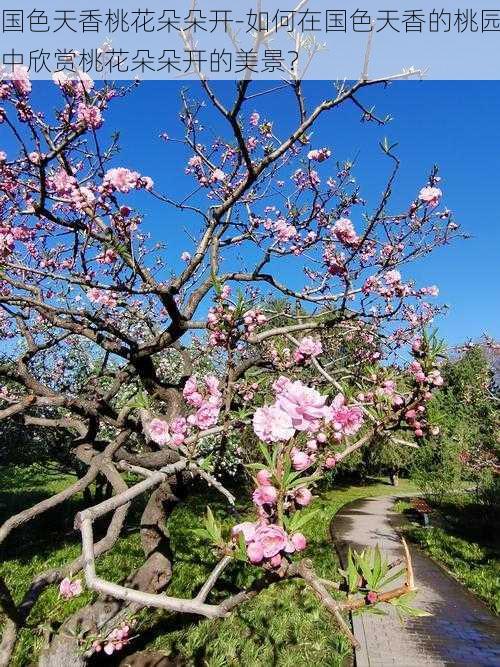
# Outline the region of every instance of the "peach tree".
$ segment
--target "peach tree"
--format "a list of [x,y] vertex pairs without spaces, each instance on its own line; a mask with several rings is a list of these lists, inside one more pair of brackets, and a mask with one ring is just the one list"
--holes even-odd
[[[40,664],[82,664],[96,652],[113,653],[131,641],[129,618],[144,607],[219,619],[274,582],[300,577],[307,583],[354,643],[344,613],[387,602],[413,614],[414,581],[407,549],[405,581],[387,589],[395,574],[378,551],[351,555],[342,586],[350,595],[339,602],[330,592],[339,583],[318,577],[307,555],[307,521],[315,484],[352,454],[388,438],[398,447],[412,447],[430,433],[425,406],[442,380],[437,363],[440,345],[425,329],[439,309],[436,286],[418,285],[409,276],[410,265],[459,235],[451,213],[443,204],[437,168],[405,195],[407,205],[395,211],[390,202],[401,163],[389,141],[381,142],[381,168],[388,167],[387,181],[377,202],[366,203],[352,163],[336,157],[335,146],[316,143],[315,123],[342,105],[355,104],[365,121],[384,124],[358,95],[362,89],[385,84],[408,74],[325,85],[323,102],[308,109],[302,83],[296,79],[266,88],[246,79],[236,83],[231,97],[202,78],[193,97],[182,91],[179,125],[161,138],[183,143],[187,160],[175,178],[190,181],[189,194],[181,199],[155,185],[155,174],[143,174],[118,159],[118,137],[105,134],[112,121],[112,108],[136,87],[94,82],[84,74],[53,76],[61,103],[54,112],[38,111],[37,89],[22,66],[0,83],[0,131],[17,150],[0,151],[0,333],[3,343],[0,419],[44,429],[63,429],[72,436],[71,453],[84,472],[60,492],[7,519],[0,529],[0,542],[14,531],[30,531],[30,521],[102,480],[112,492],[74,517],[81,534],[82,552],[75,560],[37,574],[19,604],[4,581],[0,582],[0,602],[5,616],[0,661],[6,666],[36,601],[47,587],[57,585],[63,598],[77,596],[85,585],[100,596],[69,619],[48,645]],[[226,534],[209,510],[194,529],[212,544],[219,561],[194,599],[184,599],[168,594],[175,557],[168,547],[167,520],[188,479],[221,493],[229,506],[249,500],[249,514]],[[119,540],[132,503],[142,495],[146,498],[140,530],[145,561],[120,585],[97,575],[95,562]],[[173,257],[143,219],[150,199],[185,215],[189,230],[181,257]],[[209,600],[223,569],[236,560],[261,569],[257,584],[216,603]],[[258,108],[266,93],[290,107],[295,129],[286,131]],[[225,483],[212,464],[214,457],[246,473],[253,488]],[[95,370],[83,383],[70,370],[75,353]],[[107,520],[104,535],[96,540],[92,524]],[[216,116],[220,133],[207,129]]]

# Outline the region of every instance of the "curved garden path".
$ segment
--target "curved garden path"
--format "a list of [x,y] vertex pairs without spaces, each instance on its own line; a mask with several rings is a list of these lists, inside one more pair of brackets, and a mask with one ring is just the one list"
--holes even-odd
[[[416,606],[431,612],[433,616],[406,620],[403,626],[399,620],[394,609],[390,608],[388,616],[365,614],[353,618],[354,633],[361,646],[356,651],[356,667],[387,667],[395,665],[402,667],[439,666],[446,665],[500,667],[500,619],[494,616],[482,602],[472,595],[419,550],[410,546],[415,573],[415,581],[418,591]],[[378,544],[391,560],[403,557],[402,547],[394,529],[403,518],[393,511],[394,496],[359,500],[346,506],[336,515],[332,525],[332,535],[343,560],[349,545],[357,549]]]

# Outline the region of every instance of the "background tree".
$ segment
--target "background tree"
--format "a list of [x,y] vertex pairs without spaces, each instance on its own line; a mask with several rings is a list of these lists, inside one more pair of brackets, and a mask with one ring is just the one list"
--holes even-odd
[[452,501],[454,493],[466,483],[475,485],[478,500],[498,507],[498,459],[499,453],[498,430],[498,398],[495,394],[492,368],[481,345],[468,344],[459,351],[459,355],[448,359],[441,368],[445,384],[434,396],[428,407],[429,421],[439,429],[439,437],[422,444],[415,457],[413,475],[422,488],[443,501]]

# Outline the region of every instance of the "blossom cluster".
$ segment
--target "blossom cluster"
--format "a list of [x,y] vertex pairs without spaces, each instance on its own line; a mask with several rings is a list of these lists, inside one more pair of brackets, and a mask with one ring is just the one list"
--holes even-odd
[[90,105],[83,103],[79,103],[77,111],[77,116],[78,120],[90,128],[95,129],[99,129],[103,123],[103,119],[101,111],[99,107],[94,105]]
[[[255,331],[257,327],[261,326],[267,322],[267,318],[263,312],[257,308],[252,308],[243,312],[233,303],[229,301],[231,291],[229,285],[224,285],[219,296],[217,303],[210,308],[207,315],[207,328],[210,332],[209,339],[210,346],[215,347],[225,347],[230,344],[234,343],[240,338],[246,338]],[[240,325],[244,328],[242,331],[238,328]]]
[[[218,167],[214,168],[207,166],[211,163],[207,160],[206,163],[200,154],[191,157],[188,161],[185,171],[186,174],[194,176],[199,184],[206,188],[218,188],[225,192],[229,192],[231,188],[228,174]],[[232,150],[228,148],[228,152],[225,157],[230,157]]]
[[170,422],[160,418],[153,418],[147,425],[146,431],[152,441],[161,446],[167,446],[175,447],[183,444],[187,435],[188,429],[187,420],[183,417],[178,417]]
[[331,151],[328,148],[324,147],[323,148],[310,150],[307,156],[309,160],[313,161],[322,162],[328,159],[331,155]]
[[323,351],[321,341],[309,336],[306,336],[301,339],[298,346],[294,352],[293,358],[296,363],[302,364],[321,355]]
[[147,434],[152,441],[161,446],[178,447],[184,443],[193,427],[203,430],[209,429],[217,423],[222,403],[222,394],[219,388],[219,381],[214,375],[207,375],[201,384],[193,375],[187,380],[183,390],[183,395],[186,402],[191,408],[195,408],[194,412],[186,417],[182,416],[176,418],[169,422],[164,419],[156,417],[148,421],[145,429]]
[[217,422],[222,404],[222,394],[219,387],[219,381],[214,375],[207,375],[203,381],[202,386],[195,377],[190,377],[185,384],[183,391],[183,395],[187,403],[192,407],[196,408],[196,412],[187,418],[188,423],[201,429],[206,429],[214,426]]
[[442,191],[438,188],[430,186],[426,186],[420,190],[419,197],[420,200],[429,206],[434,207],[438,205],[442,196]]
[[60,582],[59,589],[59,596],[65,600],[68,600],[81,594],[83,590],[81,580],[77,579],[73,580],[67,577],[66,577]]
[[244,522],[233,527],[232,534],[235,539],[241,534],[244,538],[249,561],[254,564],[262,564],[266,563],[273,568],[279,568],[284,555],[302,551],[307,547],[307,540],[302,533],[296,532],[290,535],[279,525],[260,521],[255,523],[249,522]]
[[110,308],[114,308],[117,304],[117,298],[115,293],[110,290],[107,290],[95,288],[91,288],[87,293],[87,295],[90,301],[99,306],[102,306]]
[[418,383],[436,387],[442,386],[444,381],[439,370],[437,369],[433,369],[426,373],[423,368],[420,362],[414,359],[410,364],[408,369]]
[[359,242],[359,238],[355,230],[352,222],[346,218],[341,218],[335,222],[332,230],[335,237],[344,245],[350,247],[355,247]]
[[113,629],[107,637],[103,640],[95,640],[92,645],[92,648],[98,653],[102,651],[108,655],[112,655],[115,651],[119,651],[130,642],[130,627],[126,622],[122,622],[119,627]]
[[[306,538],[299,532],[287,533],[280,519],[280,510],[288,514],[309,505],[313,497],[304,477],[304,484],[297,475],[309,469],[317,460],[319,445],[325,445],[328,439],[327,430],[334,440],[356,433],[362,425],[363,417],[361,409],[357,406],[349,405],[342,394],[338,394],[329,405],[320,393],[298,381],[293,382],[282,375],[275,382],[273,386],[276,398],[274,404],[256,409],[253,420],[254,431],[259,438],[267,443],[286,443],[297,434],[307,435],[306,451],[296,446],[285,448],[277,444],[281,463],[274,469],[261,467],[255,477],[255,488],[251,496],[259,517],[257,522],[245,522],[232,528],[233,537],[243,534],[248,558],[251,563],[277,568],[281,566],[283,558],[306,547]],[[327,468],[335,467],[337,461],[334,455],[328,453],[323,464]],[[283,457],[288,460],[295,477],[290,478],[283,472]]]
[[103,190],[112,192],[117,191],[123,193],[127,193],[133,189],[139,189],[143,188],[147,190],[152,190],[154,185],[152,179],[149,177],[141,176],[138,172],[122,167],[114,168],[107,171],[103,180]]
[[330,405],[326,405],[326,397],[299,381],[293,382],[282,375],[273,385],[276,396],[275,404],[256,409],[253,420],[253,427],[257,436],[265,442],[289,441],[298,431],[313,434],[318,433],[322,427],[330,426],[333,431],[333,438],[338,439],[356,433],[362,425],[363,419],[362,410],[358,407],[347,404],[342,394],[337,395]]

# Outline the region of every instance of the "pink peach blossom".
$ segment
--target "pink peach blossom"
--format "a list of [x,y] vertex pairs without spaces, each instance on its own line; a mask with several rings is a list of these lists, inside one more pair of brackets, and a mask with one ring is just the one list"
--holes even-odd
[[352,223],[349,219],[345,218],[341,218],[335,222],[333,227],[333,231],[335,235],[338,240],[346,245],[355,245],[359,242],[359,238],[355,231],[354,227]]
[[392,286],[393,286],[401,281],[401,275],[399,271],[395,270],[390,270],[385,274],[384,278],[387,285]]
[[331,469],[334,468],[337,462],[335,456],[328,456],[325,460],[325,466],[327,469]]
[[257,506],[261,506],[265,504],[273,505],[276,501],[278,496],[278,491],[274,486],[270,485],[263,485],[256,488],[253,493],[252,497],[253,501]]
[[430,206],[434,207],[438,205],[440,200],[442,196],[442,192],[439,188],[427,186],[420,190],[419,199]]
[[284,550],[288,542],[288,537],[285,531],[279,525],[267,525],[263,524],[256,528],[255,537],[255,542],[261,544],[263,551],[263,556],[266,558],[271,558],[283,550]]
[[360,407],[346,405],[345,398],[342,394],[338,394],[332,402],[331,406],[330,420],[334,429],[338,432],[344,435],[354,435],[360,428],[363,422],[363,413]]
[[296,430],[314,432],[319,429],[320,421],[326,416],[327,412],[325,405],[325,397],[315,390],[306,386],[299,381],[295,381],[287,384],[277,398],[276,406],[290,417],[293,426]]
[[294,353],[294,358],[297,363],[300,363],[308,359],[312,359],[322,354],[323,350],[322,346],[321,341],[315,339],[311,337],[305,337],[301,339],[301,340],[297,348]]
[[258,471],[256,477],[258,484],[262,486],[266,486],[271,484],[271,474],[268,469],[263,469]]
[[293,468],[298,471],[303,471],[311,465],[312,461],[311,457],[308,454],[297,449],[293,449],[291,453],[291,457]]
[[160,445],[164,445],[168,443],[170,439],[170,436],[168,424],[166,421],[158,418],[154,418],[148,423],[147,427],[147,431],[150,438],[155,442]]
[[82,583],[80,579],[72,580],[67,577],[60,582],[59,589],[59,594],[63,599],[67,600],[77,596],[82,593]]
[[233,537],[237,537],[240,533],[243,534],[245,541],[247,544],[251,542],[255,539],[255,534],[256,524],[251,522],[246,521],[236,525],[232,527],[231,533]]
[[302,533],[298,532],[293,534],[292,534],[291,538],[290,538],[293,545],[296,550],[296,551],[300,551],[304,550],[307,546],[307,541],[305,537]]
[[264,549],[263,545],[259,542],[250,542],[247,546],[247,554],[249,559],[251,563],[256,564],[260,563],[264,557]]
[[309,489],[305,487],[299,487],[294,494],[294,499],[297,504],[304,507],[309,505],[312,500],[313,496]]
[[254,431],[259,438],[265,442],[276,442],[289,440],[294,434],[295,430],[290,416],[286,411],[281,409],[277,404],[272,406],[265,406],[256,410],[253,419],[253,425]]

